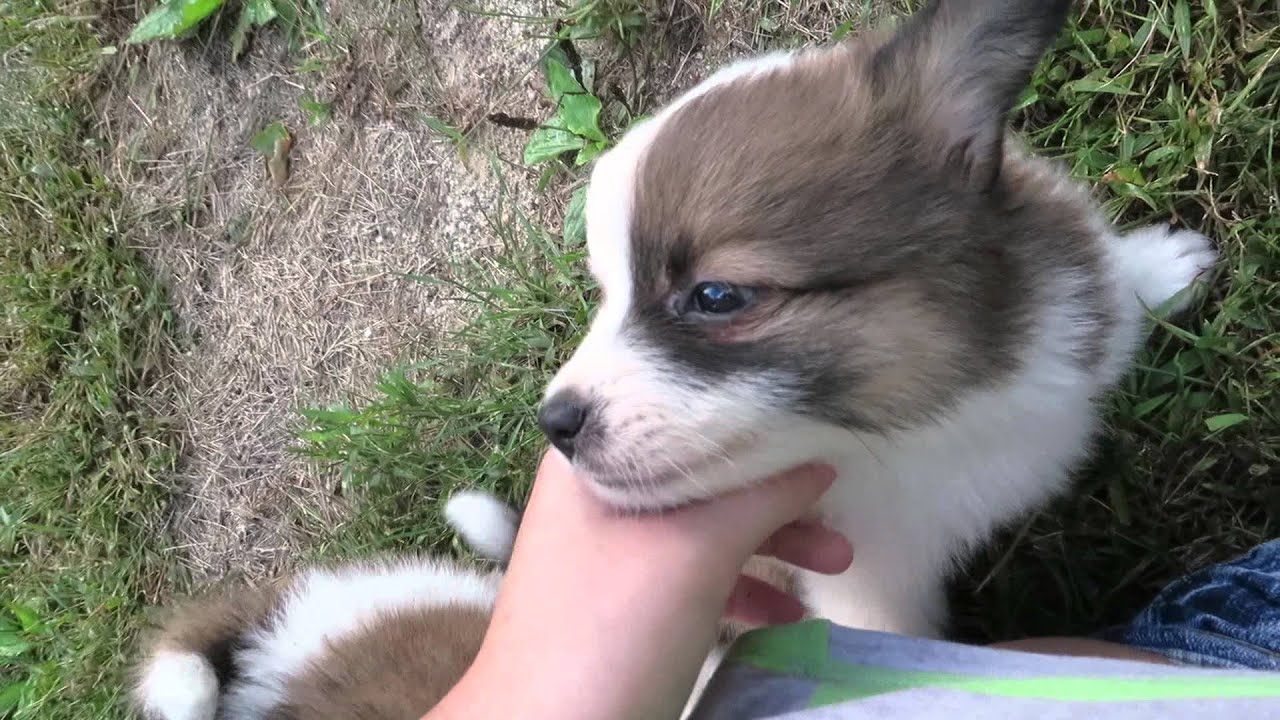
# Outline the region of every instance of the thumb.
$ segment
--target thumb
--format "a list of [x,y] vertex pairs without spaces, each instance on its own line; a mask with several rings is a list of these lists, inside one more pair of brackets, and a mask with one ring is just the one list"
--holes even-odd
[[747,488],[704,502],[698,509],[700,516],[697,521],[717,530],[723,536],[719,541],[728,543],[749,555],[777,529],[800,518],[814,506],[835,480],[836,472],[831,466],[818,464],[807,464],[772,476]]

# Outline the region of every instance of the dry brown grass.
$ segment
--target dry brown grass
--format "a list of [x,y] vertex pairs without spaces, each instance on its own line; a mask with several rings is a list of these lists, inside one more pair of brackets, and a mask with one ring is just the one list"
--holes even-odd
[[[534,66],[542,45],[533,26],[462,12],[443,0],[385,3],[331,2],[327,24],[330,38],[290,50],[281,33],[263,33],[242,60],[232,64],[222,28],[215,25],[194,41],[153,45],[124,54],[117,82],[101,103],[107,135],[118,143],[110,159],[110,172],[137,216],[144,253],[170,291],[186,344],[171,377],[185,443],[171,528],[180,554],[197,579],[238,572],[261,577],[288,562],[301,542],[299,514],[308,516],[308,527],[327,527],[345,511],[332,480],[287,452],[297,406],[335,400],[364,390],[392,362],[455,325],[458,307],[437,288],[405,278],[405,274],[440,275],[458,258],[482,256],[496,241],[485,219],[498,200],[500,173],[513,199],[536,212],[558,213],[556,198],[533,193],[537,175],[518,166],[523,133],[483,122],[491,111],[535,118],[542,113]],[[282,190],[273,189],[249,140],[260,128],[280,119],[296,137],[290,181]],[[422,122],[427,115],[470,130],[466,153]],[[298,101],[310,97],[332,102],[332,119],[312,128]],[[527,14],[539,9],[519,0],[504,9]]]

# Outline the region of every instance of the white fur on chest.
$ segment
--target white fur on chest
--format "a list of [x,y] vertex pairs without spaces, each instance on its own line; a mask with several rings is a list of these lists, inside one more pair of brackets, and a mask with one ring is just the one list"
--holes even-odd
[[1088,372],[1069,359],[1082,336],[1103,331],[1089,325],[1066,298],[1068,278],[1043,306],[1038,339],[1025,355],[1022,368],[1011,381],[970,394],[951,413],[932,424],[886,436],[828,437],[820,441],[846,450],[825,456],[839,469],[839,479],[818,508],[826,523],[849,538],[856,550],[852,569],[836,577],[805,574],[806,597],[814,613],[844,625],[918,635],[938,635],[946,621],[941,581],[970,550],[990,537],[993,531],[1037,507],[1064,489],[1071,469],[1087,456],[1097,425],[1097,401],[1126,368],[1141,328],[1141,314],[1131,300],[1124,302],[1118,277],[1114,287],[1121,314],[1106,336],[1106,355],[1099,368]]

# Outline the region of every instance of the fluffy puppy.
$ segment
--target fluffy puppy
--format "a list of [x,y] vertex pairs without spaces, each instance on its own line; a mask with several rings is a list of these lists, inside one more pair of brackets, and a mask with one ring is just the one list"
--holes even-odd
[[840,479],[814,512],[852,541],[858,555],[852,569],[835,578],[804,572],[796,579],[813,614],[856,627],[930,636],[945,628],[944,579],[961,559],[995,530],[1061,492],[1099,427],[1098,401],[1130,367],[1149,309],[1176,310],[1216,259],[1211,242],[1196,232],[1154,225],[1125,233],[1111,226],[1085,189],[1054,164],[1028,154],[1006,131],[1006,114],[1065,20],[1069,0],[936,0],[892,31],[871,33],[832,47],[768,55],[721,70],[630,131],[594,167],[586,208],[590,268],[605,296],[585,340],[548,387],[539,418],[545,433],[601,497],[623,509],[652,510],[722,493],[800,462],[820,458],[838,467]]

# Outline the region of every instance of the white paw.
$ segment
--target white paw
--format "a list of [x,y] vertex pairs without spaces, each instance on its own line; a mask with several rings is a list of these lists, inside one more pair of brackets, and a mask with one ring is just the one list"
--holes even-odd
[[1138,229],[1114,240],[1112,247],[1121,279],[1145,307],[1167,316],[1184,310],[1195,295],[1189,290],[1211,270],[1219,257],[1210,238],[1196,231],[1174,229],[1166,225],[1154,225]]

